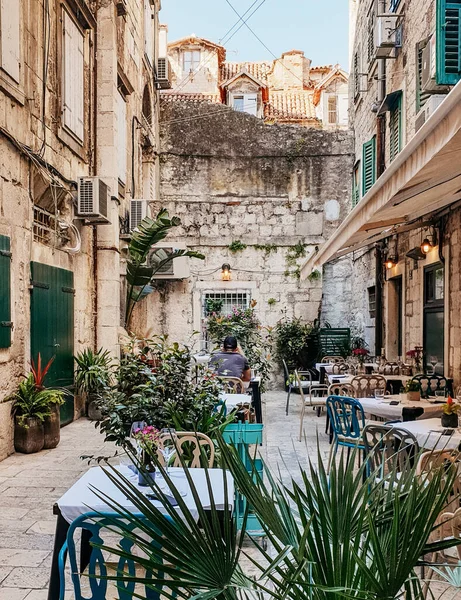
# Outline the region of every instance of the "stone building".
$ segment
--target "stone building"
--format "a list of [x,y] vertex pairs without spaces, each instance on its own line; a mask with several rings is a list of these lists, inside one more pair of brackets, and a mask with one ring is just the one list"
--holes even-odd
[[[290,125],[269,125],[254,116],[217,104],[212,107],[207,102],[173,101],[162,98],[160,137],[160,200],[153,208],[164,206],[182,219],[182,225],[175,233],[175,240],[206,255],[205,262],[190,261],[189,270],[157,281],[155,292],[136,308],[136,330],[146,334],[153,331],[169,334],[172,340],[189,341],[192,331],[204,331],[204,306],[206,298],[218,298],[224,301],[224,313],[234,306],[247,307],[253,299],[257,301],[256,312],[264,326],[272,326],[286,314],[312,320],[318,317],[321,297],[321,283],[315,276],[304,282],[299,281],[298,264],[308,252],[329,237],[346,215],[348,208],[348,182],[352,167],[351,138],[347,131],[327,131]],[[222,281],[222,266],[230,265],[231,281]]]
[[171,89],[162,93],[163,101],[192,100],[223,104],[258,117],[268,123],[293,124],[329,129],[347,129],[348,81],[347,75],[338,65],[313,67],[303,51],[293,50],[286,52],[278,59],[272,61],[250,62],[226,62],[226,50],[223,46],[202,38],[191,36],[168,44],[169,77]]
[[302,270],[304,278],[314,269],[324,266],[323,317],[333,325],[351,326],[355,333],[366,336],[372,354],[385,352],[387,358],[395,360],[417,346],[424,346],[426,364],[435,356],[438,370],[461,384],[461,314],[459,310],[460,272],[459,268],[460,194],[459,175],[461,131],[460,84],[461,71],[459,6],[444,0],[351,0],[351,67],[349,113],[355,140],[355,160],[351,186],[352,193],[351,212],[327,242],[309,257]]
[[[35,1],[5,0],[1,2],[0,121],[0,460],[13,450],[10,394],[40,351],[43,361],[56,357],[47,380],[48,385],[73,385],[73,354],[87,346],[107,348],[116,356],[119,348],[121,272],[120,245],[120,224],[125,222],[130,197],[158,198],[158,100],[157,61],[159,0],[96,2],[92,0]],[[72,397],[63,408],[60,416],[64,424],[80,414],[82,408]],[[101,217],[80,218],[86,209]],[[84,181],[79,194],[80,177],[98,178]],[[101,206],[95,204],[98,191]]]

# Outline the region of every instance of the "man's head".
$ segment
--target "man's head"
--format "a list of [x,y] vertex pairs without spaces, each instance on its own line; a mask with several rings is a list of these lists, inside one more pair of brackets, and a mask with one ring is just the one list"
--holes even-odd
[[224,339],[223,346],[224,350],[227,351],[231,351],[233,352],[237,350],[238,343],[236,338],[233,336],[228,336]]

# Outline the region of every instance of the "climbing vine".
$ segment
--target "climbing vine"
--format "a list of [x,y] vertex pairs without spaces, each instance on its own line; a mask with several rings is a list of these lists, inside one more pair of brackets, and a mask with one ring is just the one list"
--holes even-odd
[[298,264],[298,259],[306,257],[306,253],[307,245],[299,242],[288,249],[286,257],[286,265],[285,276],[289,277],[290,276],[296,279],[300,279],[300,267]]
[[248,246],[239,240],[236,240],[229,244],[228,248],[232,253],[236,253],[245,250]]

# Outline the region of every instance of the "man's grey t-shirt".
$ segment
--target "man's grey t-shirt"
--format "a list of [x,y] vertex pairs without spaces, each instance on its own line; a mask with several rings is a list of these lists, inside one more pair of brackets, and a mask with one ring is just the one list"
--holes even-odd
[[236,352],[225,352],[221,351],[213,355],[210,361],[210,366],[214,367],[217,373],[222,376],[241,378],[243,372],[250,368],[246,357]]

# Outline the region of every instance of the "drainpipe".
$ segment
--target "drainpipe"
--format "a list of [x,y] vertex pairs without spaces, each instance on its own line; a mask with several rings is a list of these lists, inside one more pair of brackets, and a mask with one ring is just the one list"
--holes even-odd
[[383,282],[382,274],[383,262],[383,251],[382,244],[376,244],[375,251],[375,271],[376,275],[375,288],[375,299],[376,303],[375,308],[375,354],[377,357],[381,355],[381,349],[383,346]]
[[[93,64],[93,89],[92,126],[93,140],[91,173],[94,177],[96,175],[97,155],[97,92],[98,88],[97,49],[97,24],[94,33]],[[98,290],[98,262],[97,253],[98,241],[97,226],[93,225],[92,229],[93,239],[93,265],[92,263],[94,289],[93,294],[93,317],[94,347],[96,352],[98,348]],[[98,18],[99,0],[96,0],[95,7],[95,17],[97,22]]]

